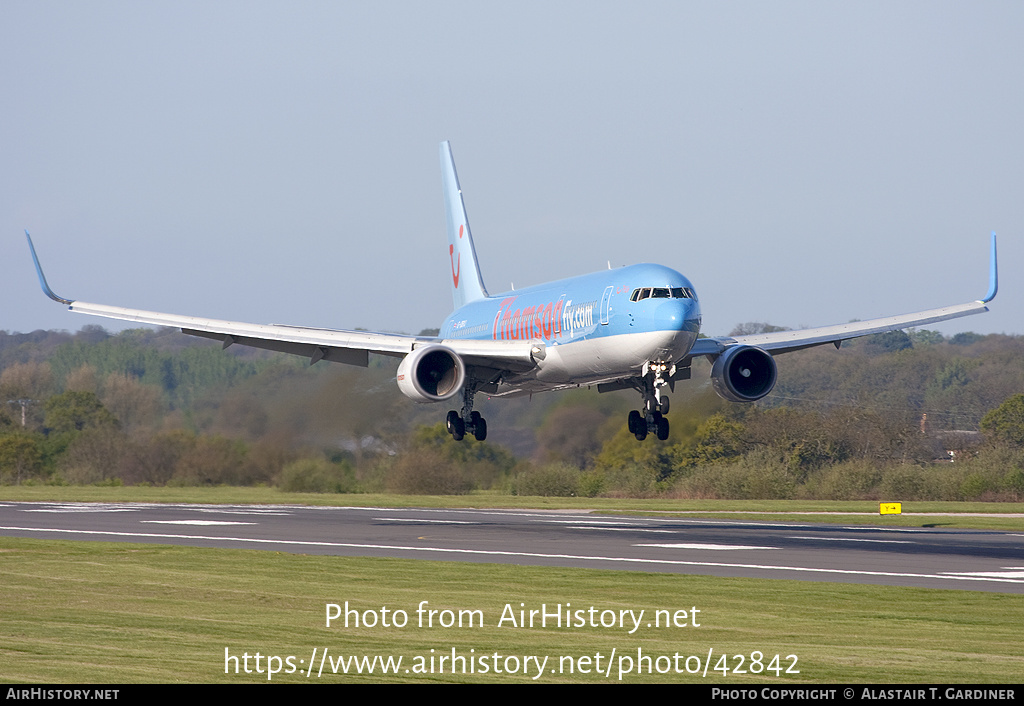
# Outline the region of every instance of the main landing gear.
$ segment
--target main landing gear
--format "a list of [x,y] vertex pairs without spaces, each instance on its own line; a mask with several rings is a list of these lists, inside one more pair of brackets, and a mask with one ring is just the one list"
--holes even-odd
[[486,421],[478,412],[473,410],[473,404],[475,392],[468,383],[463,392],[463,405],[461,415],[454,410],[448,412],[446,420],[447,431],[457,441],[461,441],[466,434],[472,434],[477,441],[485,441],[487,434],[487,426]]
[[669,433],[669,423],[665,416],[669,410],[669,397],[661,395],[661,390],[675,373],[675,367],[662,363],[649,363],[644,365],[643,374],[636,386],[643,397],[643,410],[631,410],[627,419],[628,430],[639,441],[645,440],[649,433],[654,433],[659,440],[667,440]]

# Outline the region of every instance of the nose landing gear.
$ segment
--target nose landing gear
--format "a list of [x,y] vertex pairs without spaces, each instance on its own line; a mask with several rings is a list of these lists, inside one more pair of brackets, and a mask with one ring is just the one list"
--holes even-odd
[[669,411],[669,398],[661,394],[662,387],[670,385],[672,377],[675,373],[675,366],[663,363],[645,363],[643,370],[643,374],[636,386],[643,396],[643,411],[632,410],[627,417],[627,428],[639,442],[645,440],[649,433],[654,433],[659,440],[667,440],[669,433],[669,421],[664,417]]

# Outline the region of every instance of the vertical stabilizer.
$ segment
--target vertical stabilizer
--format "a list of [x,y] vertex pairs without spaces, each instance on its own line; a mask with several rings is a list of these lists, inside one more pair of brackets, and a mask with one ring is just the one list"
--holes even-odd
[[454,307],[457,309],[470,302],[487,297],[487,292],[482,280],[449,141],[440,144],[440,156],[442,172],[447,226],[447,234],[451,264],[451,279]]

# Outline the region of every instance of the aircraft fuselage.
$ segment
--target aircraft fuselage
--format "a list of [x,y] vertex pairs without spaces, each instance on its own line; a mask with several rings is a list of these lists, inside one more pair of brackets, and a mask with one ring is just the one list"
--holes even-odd
[[545,345],[545,356],[531,372],[504,380],[518,390],[547,389],[559,385],[600,382],[638,373],[644,362],[676,362],[684,357],[696,339],[700,328],[700,306],[689,279],[669,268],[652,264],[640,264],[542,284],[473,301],[458,309],[443,322],[439,337],[444,340],[534,341]]

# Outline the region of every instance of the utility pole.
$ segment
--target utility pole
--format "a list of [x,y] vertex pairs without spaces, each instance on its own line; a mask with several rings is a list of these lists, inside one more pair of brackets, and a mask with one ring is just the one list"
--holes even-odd
[[29,399],[22,398],[24,399],[12,400],[8,400],[8,403],[13,404],[19,404],[21,407],[21,425],[24,429],[26,426],[26,412],[28,404],[36,401]]

